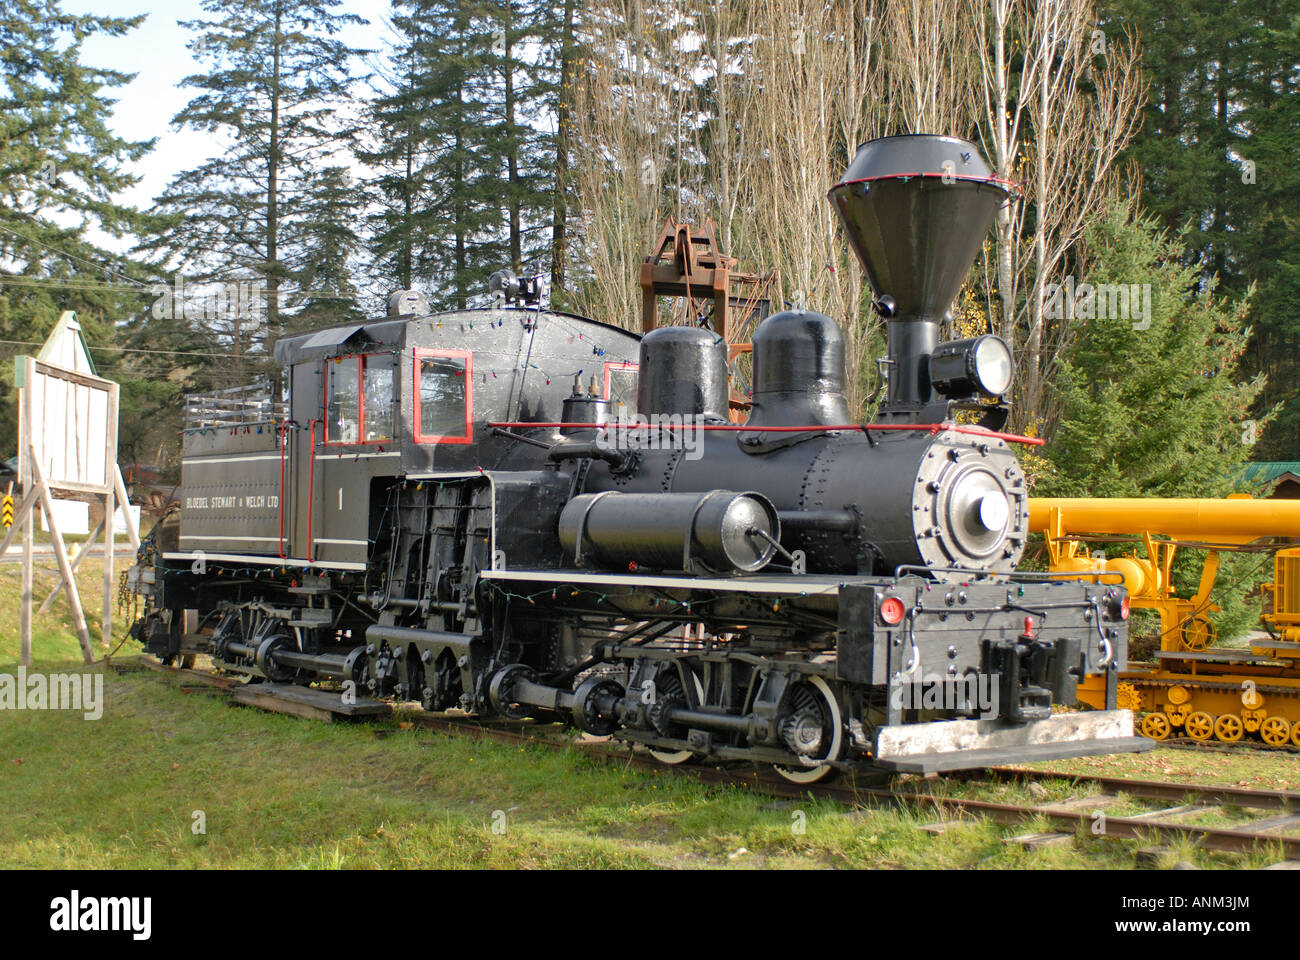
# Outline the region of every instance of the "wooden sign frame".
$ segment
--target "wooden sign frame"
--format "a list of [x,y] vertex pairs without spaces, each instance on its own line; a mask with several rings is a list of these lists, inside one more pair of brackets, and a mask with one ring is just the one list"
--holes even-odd
[[[38,508],[44,512],[84,660],[91,664],[95,658],[74,573],[99,532],[103,530],[104,560],[102,638],[107,646],[112,640],[112,607],[115,593],[113,517],[119,505],[126,516],[128,536],[135,551],[139,549],[138,534],[130,522],[128,494],[116,459],[119,385],[111,381],[24,355],[15,361],[19,396],[19,482],[24,494],[0,548],[2,556],[20,530],[23,540],[21,603],[22,664],[31,666],[34,556],[34,533]],[[88,495],[104,503],[104,520],[71,560],[52,505],[57,491]],[[99,418],[90,414],[100,405],[100,394],[104,403],[103,435],[98,437]],[[46,403],[51,388],[64,391],[63,402]],[[75,452],[70,466],[66,451]]]

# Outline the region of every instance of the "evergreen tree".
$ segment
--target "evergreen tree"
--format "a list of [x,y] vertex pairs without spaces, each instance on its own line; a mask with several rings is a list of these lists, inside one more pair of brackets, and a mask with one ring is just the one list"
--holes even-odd
[[554,117],[564,66],[559,48],[565,23],[563,8],[520,0],[479,0],[473,4],[438,0],[398,0],[392,22],[398,37],[388,60],[387,90],[372,103],[369,116],[376,134],[374,146],[360,155],[376,172],[371,184],[371,253],[378,272],[403,285],[425,288],[436,307],[461,306],[485,292],[485,277],[505,265],[526,272],[542,268],[555,257],[556,196]]
[[[115,195],[138,181],[129,168],[152,148],[153,142],[130,142],[111,132],[112,90],[128,82],[132,76],[82,62],[82,42],[91,35],[122,37],[142,22],[143,16],[123,18],[67,13],[57,0],[11,0],[0,15],[0,218],[0,332],[5,354],[34,353],[64,310],[74,310],[104,374],[122,381],[124,398],[131,398],[141,378],[120,355],[100,349],[113,343],[118,324],[149,309],[148,271],[136,261],[102,248],[90,238],[96,229],[118,239],[144,231],[148,220],[139,212],[115,202]],[[0,416],[0,450],[13,451],[16,441],[16,393],[12,390],[13,364],[0,363],[0,383],[5,387],[4,416]]]
[[565,300],[568,270],[569,212],[572,192],[570,150],[572,138],[575,66],[580,50],[576,31],[575,12],[578,0],[563,0],[561,5],[549,9],[559,10],[559,18],[552,24],[555,41],[551,46],[553,68],[550,75],[548,95],[550,107],[555,117],[555,135],[554,186],[552,202],[551,258],[551,293],[553,304],[562,305]]
[[358,238],[354,225],[361,213],[362,200],[349,172],[343,167],[331,166],[315,177],[311,191],[303,199],[302,207],[304,250],[295,278],[299,286],[290,300],[290,306],[297,310],[286,322],[286,333],[363,321],[366,315],[358,304],[358,291],[352,279]]
[[[1242,380],[1240,369],[1249,334],[1245,322],[1249,299],[1225,297],[1197,284],[1199,267],[1179,262],[1180,244],[1161,231],[1153,218],[1136,216],[1118,204],[1085,236],[1086,279],[1094,288],[1103,283],[1150,285],[1150,310],[1147,316],[1078,320],[1078,333],[1052,383],[1062,408],[1060,425],[1043,454],[1047,462],[1032,490],[1035,496],[1096,497],[1221,497],[1234,492],[1262,425],[1252,419],[1251,409],[1263,387],[1263,376]],[[1265,573],[1256,556],[1223,555],[1216,600],[1224,609],[1214,617],[1224,638],[1255,624],[1259,611],[1253,592]],[[1175,561],[1175,584],[1183,596],[1195,592],[1203,553],[1190,552]],[[1136,629],[1155,629],[1154,618],[1138,619]],[[1113,556],[1130,550],[1132,543],[1108,550]]]
[[[161,211],[172,214],[171,224],[148,248],[167,251],[188,281],[233,284],[259,278],[265,285],[265,311],[234,309],[211,324],[232,359],[230,380],[239,381],[268,368],[271,344],[289,327],[294,306],[321,301],[301,292],[322,273],[320,238],[328,233],[334,269],[343,269],[356,242],[350,218],[323,224],[319,216],[344,216],[349,211],[329,196],[341,183],[329,170],[345,161],[356,131],[349,117],[354,79],[350,64],[359,52],[339,36],[365,20],[338,11],[339,0],[204,0],[203,9],[212,18],[182,23],[196,34],[189,47],[209,68],[182,81],[199,92],[171,123],[211,134],[223,147],[210,159],[178,175],[157,202]],[[336,307],[328,312],[330,321],[347,312]]]
[[499,204],[507,219],[509,265],[516,270],[532,270],[551,258],[556,186],[554,157],[556,152],[555,115],[561,90],[557,89],[556,64],[563,72],[564,31],[563,11],[544,0],[530,4],[521,0],[494,0],[484,9],[492,32],[488,77],[486,150],[498,159]]
[[397,253],[398,276],[409,273],[411,286],[424,286],[435,307],[463,306],[484,288],[484,279],[506,260],[497,166],[486,145],[488,124],[484,97],[489,88],[486,65],[493,38],[483,5],[452,0],[395,0],[393,24],[400,36],[390,61],[404,71],[393,93],[377,101],[372,112],[381,146],[367,155],[379,163],[380,229],[371,243],[371,253],[381,264]]
[[1300,294],[1300,171],[1294,146],[1300,141],[1300,77],[1295,68],[1296,50],[1300,48],[1300,0],[1193,0],[1172,4],[1165,0],[1110,0],[1107,18],[1116,26],[1137,29],[1143,43],[1143,69],[1150,83],[1143,127],[1128,152],[1142,170],[1143,203],[1167,230],[1183,236],[1182,260],[1201,269],[1191,279],[1204,285],[1214,278],[1224,293],[1239,295],[1254,285],[1249,321],[1254,333],[1244,361],[1249,371],[1267,373],[1267,384],[1255,404],[1258,417],[1281,401],[1283,408],[1264,436],[1256,455],[1263,460],[1300,458],[1300,331],[1293,306]]
[[372,145],[358,150],[358,156],[374,173],[367,185],[371,211],[367,216],[368,246],[372,259],[371,273],[378,278],[380,292],[390,290],[394,281],[401,289],[412,289],[417,276],[424,277],[432,272],[421,223],[425,211],[434,201],[436,186],[429,163],[431,146],[423,93],[422,22],[408,13],[397,13],[398,4],[394,4],[393,24],[398,38],[388,54],[390,70],[377,72],[376,79],[385,88],[367,103],[367,129],[372,132]]
[[1261,376],[1242,382],[1239,368],[1248,333],[1243,321],[1249,300],[1224,298],[1212,290],[1196,291],[1197,267],[1178,262],[1179,246],[1149,218],[1136,215],[1117,204],[1086,233],[1086,282],[1094,287],[1109,283],[1150,287],[1150,316],[1076,320],[1078,333],[1054,378],[1054,390],[1061,407],[1060,426],[1044,454],[1052,467],[1033,489],[1036,496],[1099,496],[1220,497],[1232,492],[1234,478],[1248,458],[1260,424],[1251,420],[1250,409],[1264,384]]

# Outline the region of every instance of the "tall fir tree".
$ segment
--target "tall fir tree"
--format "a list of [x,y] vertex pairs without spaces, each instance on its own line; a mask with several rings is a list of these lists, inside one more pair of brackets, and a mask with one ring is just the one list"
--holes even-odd
[[1300,0],[1109,0],[1106,17],[1114,26],[1137,30],[1143,43],[1143,68],[1150,82],[1144,124],[1128,152],[1142,171],[1142,200],[1166,229],[1184,237],[1181,259],[1201,269],[1193,280],[1205,284],[1213,277],[1225,293],[1239,294],[1255,286],[1249,321],[1253,334],[1244,362],[1247,369],[1268,375],[1254,410],[1258,416],[1281,401],[1283,406],[1255,452],[1260,459],[1300,459],[1300,328],[1293,305],[1300,296],[1300,170],[1294,149],[1300,140],[1300,75],[1294,66],[1300,43]]
[[560,4],[548,8],[559,13],[558,19],[551,21],[554,41],[550,46],[552,68],[550,74],[549,106],[555,118],[554,190],[552,200],[551,257],[551,293],[553,302],[563,306],[567,298],[569,238],[569,213],[573,191],[570,153],[573,136],[573,120],[575,67],[581,51],[576,18],[577,0],[563,0]]
[[358,156],[372,171],[367,190],[370,209],[366,217],[372,274],[378,276],[381,291],[395,283],[403,289],[413,288],[416,279],[431,273],[422,223],[426,209],[433,204],[437,185],[430,167],[431,144],[424,97],[423,22],[395,2],[391,21],[396,37],[387,57],[388,69],[375,72],[376,94],[368,101],[366,130],[371,133],[370,143],[359,149]]
[[556,202],[555,110],[565,67],[558,49],[565,24],[563,8],[517,0],[397,0],[392,21],[397,36],[389,56],[384,92],[369,107],[375,143],[360,155],[376,171],[371,181],[370,252],[377,270],[403,285],[421,287],[438,307],[460,306],[485,293],[484,281],[494,270],[508,265],[518,271],[547,272],[554,257]]
[[499,203],[507,220],[509,265],[516,270],[536,271],[551,260],[554,200],[558,187],[555,176],[557,88],[556,65],[563,71],[564,26],[563,9],[544,1],[529,3],[522,0],[494,0],[484,8],[493,35],[488,62],[487,126],[485,148],[498,159]]
[[[306,287],[323,276],[321,238],[328,234],[333,271],[348,263],[357,244],[349,207],[339,203],[337,193],[356,131],[352,116],[355,58],[362,53],[340,37],[365,20],[339,10],[339,0],[203,0],[207,18],[181,23],[196,34],[189,47],[208,70],[182,81],[199,92],[172,120],[173,125],[212,134],[217,149],[211,158],[177,175],[157,202],[159,210],[172,216],[170,224],[146,249],[166,251],[186,280],[197,284],[263,281],[265,311],[234,309],[216,319],[213,331],[230,355],[229,378],[234,383],[268,370],[273,340],[301,325],[293,309],[308,304],[313,308],[300,321],[312,318],[326,295]],[[330,321],[352,315],[346,298],[325,313]],[[331,296],[347,298],[335,277]]]
[[1068,349],[1052,385],[1063,410],[1057,434],[1045,450],[1052,469],[1035,484],[1034,495],[1085,496],[1221,497],[1231,492],[1241,465],[1249,459],[1259,424],[1249,414],[1263,385],[1262,377],[1243,376],[1240,367],[1248,336],[1244,318],[1250,302],[1212,289],[1197,290],[1198,267],[1178,262],[1179,242],[1166,235],[1153,218],[1139,216],[1118,202],[1085,235],[1085,281],[1095,288],[1102,284],[1149,285],[1150,315],[1094,318],[1084,312],[1110,312],[1087,306],[1087,297],[1077,293],[1077,336]]
[[353,278],[359,241],[356,227],[363,201],[350,172],[342,166],[329,166],[315,176],[311,191],[303,197],[301,208],[304,249],[295,277],[298,287],[289,299],[289,306],[295,313],[284,322],[287,333],[360,321],[366,315],[359,305],[359,292]]
[[[1116,203],[1105,218],[1089,227],[1084,243],[1085,280],[1095,287],[1104,283],[1150,285],[1150,310],[1139,320],[1132,316],[1083,319],[1051,386],[1062,406],[1061,423],[1045,454],[1033,491],[1034,496],[1097,497],[1224,497],[1242,486],[1242,468],[1264,426],[1251,414],[1263,387],[1263,377],[1241,370],[1249,334],[1245,319],[1250,306],[1248,297],[1221,293],[1212,283],[1200,284],[1200,266],[1178,262],[1184,240],[1170,238],[1154,218],[1134,215],[1129,207]],[[1224,555],[1214,599],[1223,609],[1213,617],[1225,639],[1256,624],[1259,611],[1255,588],[1266,573],[1256,555]],[[1182,596],[1196,592],[1201,557],[1186,551],[1175,563],[1174,578]],[[1139,618],[1137,630],[1156,628],[1154,620]],[[1130,543],[1109,549],[1114,556],[1135,548]]]
[[[96,232],[127,239],[146,230],[149,221],[141,212],[117,202],[116,195],[139,180],[130,170],[153,146],[153,141],[130,142],[111,130],[112,90],[130,81],[131,75],[83,63],[83,42],[90,36],[124,37],[144,19],[68,13],[58,0],[9,0],[0,16],[0,185],[0,340],[4,356],[36,352],[30,344],[43,342],[63,310],[74,310],[102,371],[122,381],[124,403],[136,396],[143,378],[120,352],[101,349],[114,345],[118,326],[149,311],[149,269],[138,262],[105,248],[93,238]],[[16,445],[16,418],[12,362],[0,363],[0,383],[4,388],[4,415],[0,417],[0,450],[6,458]]]
[[376,102],[371,110],[380,147],[362,155],[379,165],[380,228],[371,241],[371,254],[382,264],[396,252],[399,276],[409,271],[410,285],[423,288],[437,307],[463,306],[482,289],[485,277],[505,260],[496,166],[486,147],[487,121],[483,98],[489,85],[486,75],[492,37],[482,4],[455,0],[395,0],[393,22],[399,36],[390,60],[401,72],[393,83],[394,91]]

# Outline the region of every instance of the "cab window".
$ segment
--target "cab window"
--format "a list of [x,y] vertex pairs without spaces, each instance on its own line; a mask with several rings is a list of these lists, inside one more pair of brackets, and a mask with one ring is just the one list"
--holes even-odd
[[331,359],[328,364],[326,443],[357,443],[360,435],[358,377],[358,357],[340,357]]
[[417,350],[415,354],[415,439],[419,442],[472,443],[472,355],[469,351],[435,350]]
[[610,404],[611,415],[617,416],[621,405],[626,415],[630,415],[636,412],[636,403],[639,369],[639,365],[630,361],[608,362],[604,364],[604,397]]
[[393,439],[393,428],[394,367],[392,357],[388,355],[369,355],[361,358],[363,388],[361,414],[364,442],[380,442]]
[[380,443],[393,439],[394,362],[390,353],[333,358],[327,364],[327,409],[326,442],[343,444]]

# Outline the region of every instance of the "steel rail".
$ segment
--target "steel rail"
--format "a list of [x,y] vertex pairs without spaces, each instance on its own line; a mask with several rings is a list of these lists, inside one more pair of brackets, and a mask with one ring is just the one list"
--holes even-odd
[[[538,725],[522,723],[513,728],[463,718],[426,716],[413,717],[418,726],[451,736],[465,736],[512,745],[532,745],[559,752],[577,747],[589,755],[659,774],[683,775],[710,785],[738,787],[771,796],[793,799],[822,798],[858,809],[873,805],[909,806],[949,813],[978,815],[1002,824],[1017,824],[1039,817],[1055,827],[1073,831],[1093,826],[1095,813],[1063,809],[1051,802],[1035,806],[939,795],[927,792],[862,784],[851,778],[843,782],[801,785],[755,770],[740,770],[703,766],[667,766],[623,748],[607,749],[611,741],[580,742],[571,736],[554,736],[559,724]],[[1124,793],[1143,799],[1187,802],[1267,809],[1300,810],[1300,793],[1202,784],[1180,784],[1001,766],[955,774],[966,781],[1057,780],[1098,786],[1106,796]],[[1201,849],[1233,853],[1252,853],[1269,844],[1278,847],[1286,859],[1300,860],[1300,838],[1243,829],[1176,823],[1154,819],[1151,813],[1132,817],[1106,816],[1103,837],[1148,840],[1165,836],[1189,840]],[[233,685],[228,679],[206,671],[168,668],[143,656],[137,662],[160,673],[207,682],[225,691]]]

